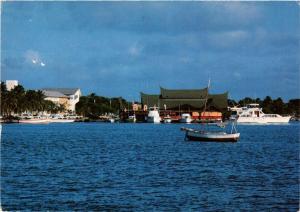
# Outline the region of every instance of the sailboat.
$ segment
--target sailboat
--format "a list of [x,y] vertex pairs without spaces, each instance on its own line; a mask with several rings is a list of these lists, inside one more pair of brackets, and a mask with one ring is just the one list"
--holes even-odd
[[[222,131],[218,131],[206,130],[202,124],[202,129],[198,130],[183,127],[181,130],[186,132],[185,137],[187,140],[194,141],[200,141],[219,142],[237,142],[240,136],[240,132],[239,134],[235,126],[235,122],[232,122],[232,126],[230,132]],[[207,95],[205,100],[204,111],[205,113],[207,103],[208,95],[208,91],[210,84],[210,79],[208,83]],[[224,126],[220,126],[218,127],[225,128],[225,126]]]

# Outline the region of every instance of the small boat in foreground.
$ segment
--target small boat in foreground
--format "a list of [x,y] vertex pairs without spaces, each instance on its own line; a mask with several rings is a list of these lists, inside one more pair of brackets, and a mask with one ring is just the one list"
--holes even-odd
[[194,141],[201,141],[220,142],[237,142],[240,136],[240,133],[232,133],[220,132],[204,131],[200,131],[188,128],[181,128],[181,130],[186,131],[186,139]]
[[[188,128],[183,127],[181,130],[186,132],[185,135],[185,139],[193,141],[199,141],[220,142],[237,142],[240,136],[240,132],[239,134],[235,126],[235,122],[232,122],[231,132],[226,132],[225,126],[222,122],[222,124],[215,125],[215,126],[220,128],[224,128],[224,130],[222,131],[218,131],[214,130],[214,131],[205,129],[204,125],[201,126],[203,127],[199,130]],[[208,97],[208,93],[205,100],[205,101],[203,113],[204,115],[206,111],[206,106]],[[210,85],[210,81],[209,79],[207,90],[209,89]],[[209,127],[208,123],[206,126]],[[210,126],[210,127],[214,127],[212,126]]]

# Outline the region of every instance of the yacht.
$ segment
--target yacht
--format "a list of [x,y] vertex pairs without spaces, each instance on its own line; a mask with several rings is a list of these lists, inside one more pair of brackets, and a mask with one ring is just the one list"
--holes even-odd
[[147,122],[152,123],[160,123],[161,121],[161,119],[157,108],[155,107],[151,107],[153,108],[149,108],[149,112],[147,118]]
[[192,121],[191,115],[187,113],[183,113],[185,114],[182,114],[180,120],[178,120],[182,123],[191,123]]
[[267,114],[263,113],[262,108],[259,107],[259,104],[249,104],[245,106],[247,107],[239,107],[241,108],[235,107],[229,109],[233,112],[233,114],[230,118],[230,119],[235,120],[239,123],[255,123],[259,124],[278,123],[288,123],[291,118],[291,116],[283,116],[276,114]]

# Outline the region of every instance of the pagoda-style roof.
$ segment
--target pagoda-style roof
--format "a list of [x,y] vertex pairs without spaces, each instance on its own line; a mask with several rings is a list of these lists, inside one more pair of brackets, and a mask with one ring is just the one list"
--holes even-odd
[[153,107],[154,105],[158,106],[159,104],[159,95],[150,94],[146,94],[142,92],[140,93],[141,95],[141,100],[142,104],[143,104]]
[[228,92],[224,92],[226,93],[218,94],[209,94],[208,99],[211,100],[210,105],[215,107],[218,108],[227,108],[228,104],[227,99],[228,101]]
[[208,91],[208,89],[207,88],[199,89],[175,89],[167,89],[160,87],[160,90],[162,99],[202,99],[206,98]]
[[165,104],[167,109],[172,109],[177,108],[188,107],[196,109],[203,109],[205,104],[205,100],[207,97],[207,107],[210,107],[218,109],[223,109],[227,108],[228,92],[223,93],[219,94],[208,94],[208,88],[200,89],[188,89],[174,90],[166,89],[161,87],[161,94],[159,95],[141,93],[141,103],[150,107],[156,106],[164,109]]

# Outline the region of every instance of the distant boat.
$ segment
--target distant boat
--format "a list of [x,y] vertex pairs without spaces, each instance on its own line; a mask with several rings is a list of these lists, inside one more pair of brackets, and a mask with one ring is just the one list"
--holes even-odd
[[164,117],[163,120],[164,123],[171,123],[172,121],[171,117],[168,115]]
[[127,117],[129,118],[125,120],[127,121],[125,122],[134,123],[136,122],[136,118],[135,114]]
[[262,108],[259,107],[259,104],[249,104],[245,106],[247,107],[234,107],[229,109],[234,113],[231,117],[232,121],[233,120],[235,119],[237,123],[254,123],[259,124],[278,123],[287,123],[291,120],[291,116],[282,116],[278,114],[267,114],[263,113]]
[[48,123],[50,122],[49,119],[35,118],[31,118],[33,119],[21,119],[20,118],[19,123],[34,124]]
[[149,107],[149,112],[147,118],[147,122],[150,123],[160,123],[161,121],[161,119],[157,108],[155,107],[151,107],[150,109]]
[[49,122],[54,123],[70,123],[75,122],[75,119],[49,119]]
[[75,119],[70,117],[57,114],[55,115],[50,116],[49,122],[54,123],[68,123],[75,122]]
[[180,119],[179,122],[184,123],[191,123],[192,121],[191,115],[187,113],[183,113],[185,114],[182,114]]

